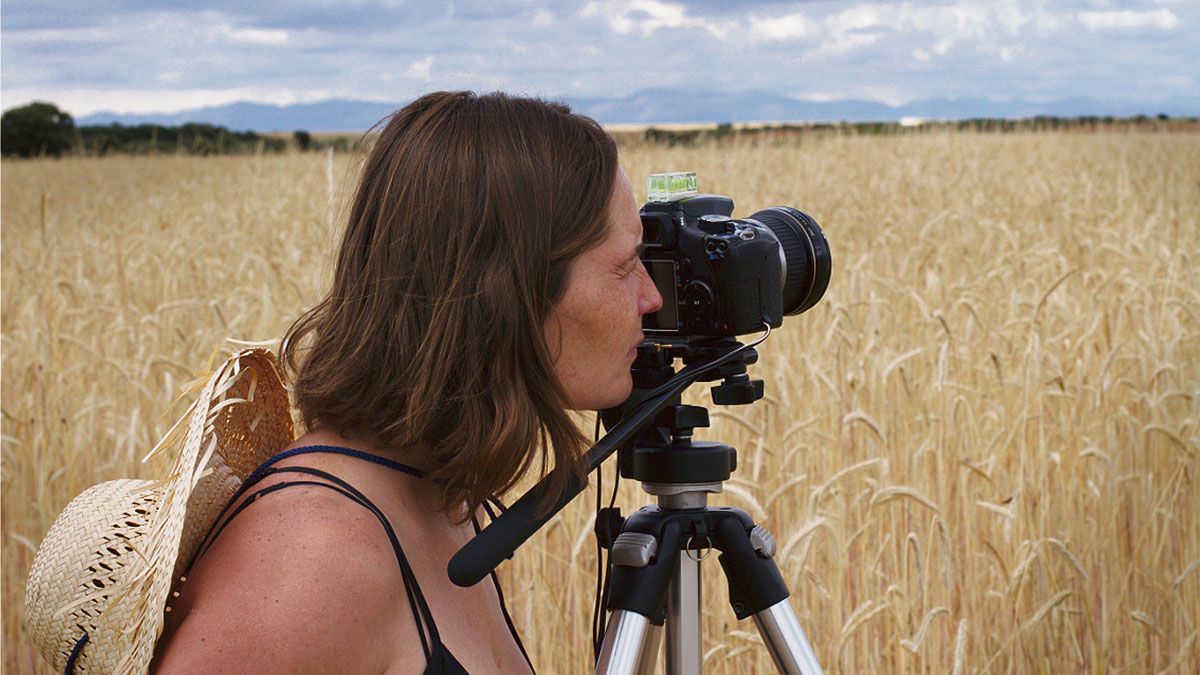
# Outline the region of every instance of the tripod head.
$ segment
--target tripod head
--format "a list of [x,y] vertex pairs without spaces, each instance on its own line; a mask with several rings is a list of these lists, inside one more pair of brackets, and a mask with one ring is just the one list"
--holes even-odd
[[[721,491],[721,484],[736,468],[737,453],[733,447],[720,443],[693,440],[694,428],[709,426],[708,408],[701,405],[684,405],[677,393],[637,435],[634,442],[619,448],[619,469],[623,477],[640,481],[647,492],[659,496],[664,503],[680,507],[697,505],[696,495]],[[714,403],[721,405],[740,405],[752,403],[763,397],[763,380],[750,380],[746,373],[747,367],[757,362],[758,354],[752,347],[745,347],[734,339],[726,338],[687,338],[643,343],[633,364],[634,391],[629,401],[637,401],[675,376],[674,361],[681,360],[688,366],[713,363],[732,355],[729,360],[698,377],[697,381],[723,381],[711,390]],[[626,416],[631,406],[627,400],[625,405],[602,412],[602,420],[607,428],[613,428]],[[691,499],[672,496],[691,494]]]
[[[746,367],[758,361],[754,348],[771,334],[770,324],[764,322],[765,333],[747,346],[729,337],[652,339],[640,344],[633,368],[634,390],[622,405],[601,413],[608,433],[582,457],[586,476],[615,451],[621,450],[621,474],[642,481],[643,486],[665,486],[662,494],[717,492],[736,466],[736,450],[723,444],[692,441],[692,430],[708,425],[708,410],[702,406],[682,405],[681,392],[696,381],[724,381],[713,389],[714,402],[720,405],[750,404],[763,396],[763,381],[748,379]],[[586,487],[586,482],[572,478],[548,510],[539,509],[549,491],[549,476],[538,483],[454,555],[448,566],[449,578],[459,586],[473,586],[510,555]],[[686,366],[676,373],[674,360],[682,359]],[[715,485],[715,489],[696,488]]]

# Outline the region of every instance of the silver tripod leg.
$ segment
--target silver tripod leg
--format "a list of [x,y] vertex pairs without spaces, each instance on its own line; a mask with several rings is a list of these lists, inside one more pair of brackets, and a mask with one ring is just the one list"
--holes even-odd
[[663,628],[654,625],[644,616],[635,612],[623,610],[614,610],[610,616],[595,671],[596,675],[653,675],[655,667]]
[[821,675],[823,671],[806,637],[787,598],[753,616],[756,626],[774,661],[779,672],[789,675]]
[[671,675],[700,675],[703,660],[701,619],[702,601],[700,578],[700,563],[685,551],[680,554],[674,571],[669,591],[666,622],[666,674]]

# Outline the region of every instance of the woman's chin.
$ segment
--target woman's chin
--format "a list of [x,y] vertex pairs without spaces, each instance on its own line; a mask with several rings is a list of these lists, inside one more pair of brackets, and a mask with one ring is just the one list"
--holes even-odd
[[633,386],[631,374],[627,373],[625,379],[624,384],[612,398],[610,404],[604,407],[610,408],[616,407],[627,401],[633,391]]
[[614,389],[611,393],[594,398],[584,410],[602,410],[619,406],[627,400],[632,392],[632,382],[630,381],[623,387]]

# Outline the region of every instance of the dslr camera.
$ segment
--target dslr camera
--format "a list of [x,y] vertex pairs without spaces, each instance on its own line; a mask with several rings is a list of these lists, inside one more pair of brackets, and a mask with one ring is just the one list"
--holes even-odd
[[731,218],[735,203],[730,197],[697,193],[695,172],[653,174],[649,180],[648,201],[640,210],[645,248],[641,258],[664,300],[659,312],[643,315],[643,329],[648,338],[703,336],[731,337],[760,331],[764,322],[776,329],[785,317],[802,313],[819,302],[829,283],[831,264],[830,248],[821,229],[811,217],[792,207],[776,206],[757,211],[747,218]]

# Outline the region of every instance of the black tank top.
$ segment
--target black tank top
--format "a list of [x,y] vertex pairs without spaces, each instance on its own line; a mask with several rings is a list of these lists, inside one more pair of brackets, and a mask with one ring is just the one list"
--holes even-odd
[[[357,450],[336,446],[314,445],[296,448],[276,454],[253,471],[219,514],[203,543],[188,565],[188,570],[210,546],[232,518],[262,496],[293,485],[309,485],[325,487],[343,495],[367,509],[379,520],[392,546],[398,562],[427,663],[425,674],[466,674],[466,670],[442,642],[432,615],[397,536],[386,516],[358,490],[338,477],[321,470],[303,466],[273,467],[274,463],[292,456],[311,453],[328,453],[344,455],[372,462],[417,477],[425,477],[423,472],[398,462]],[[493,570],[491,577],[500,600],[502,612],[509,629],[531,670],[535,670],[508,613],[497,577]],[[276,483],[252,493],[230,513],[230,508],[250,489],[266,477],[278,473],[300,474],[301,478]],[[485,510],[491,518],[495,517],[493,506],[503,512],[504,508],[498,500],[492,499],[491,504],[484,502]],[[473,515],[472,522],[477,534],[480,529],[478,521]]]

